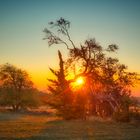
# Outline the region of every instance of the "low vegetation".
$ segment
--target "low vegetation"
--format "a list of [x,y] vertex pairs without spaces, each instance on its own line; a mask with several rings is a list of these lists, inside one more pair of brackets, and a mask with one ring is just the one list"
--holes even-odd
[[140,131],[140,125],[136,123],[117,123],[112,121],[99,119],[93,119],[84,121],[80,120],[74,120],[66,121],[62,120],[59,118],[54,116],[29,114],[9,113],[0,113],[0,139],[5,140],[56,140],[60,139],[67,140],[77,140],[81,139],[82,140],[94,140],[92,139],[99,140],[139,140],[140,136],[139,129]]

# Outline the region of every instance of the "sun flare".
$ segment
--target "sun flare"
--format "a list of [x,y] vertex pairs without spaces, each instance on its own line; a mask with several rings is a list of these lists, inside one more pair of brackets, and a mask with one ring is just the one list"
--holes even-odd
[[83,85],[84,83],[84,79],[82,77],[78,77],[76,80],[76,85]]

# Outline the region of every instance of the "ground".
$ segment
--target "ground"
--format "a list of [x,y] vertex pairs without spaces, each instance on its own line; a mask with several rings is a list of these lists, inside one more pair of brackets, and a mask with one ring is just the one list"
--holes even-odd
[[79,120],[65,121],[57,117],[50,115],[38,114],[40,115],[34,114],[4,113],[0,113],[0,140],[140,140],[140,125],[136,123],[118,123],[111,121],[106,121],[94,119],[85,121]]

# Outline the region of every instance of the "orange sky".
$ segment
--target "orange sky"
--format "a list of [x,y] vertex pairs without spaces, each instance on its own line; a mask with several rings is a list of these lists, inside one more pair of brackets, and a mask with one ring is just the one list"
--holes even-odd
[[[110,43],[116,44],[120,47],[119,52],[113,57],[118,57],[120,60],[120,62],[127,65],[130,71],[140,72],[140,54],[139,56],[140,48],[140,1],[136,0],[128,0],[127,2],[122,0],[111,0],[107,1],[99,0],[83,0],[79,1],[73,0],[68,1],[64,0],[59,1],[57,0],[40,0],[36,1],[32,0],[26,0],[22,1],[16,0],[3,0],[0,4],[0,57],[0,64],[9,63],[17,66],[22,68],[26,70],[30,73],[33,80],[39,89],[46,89],[47,82],[47,78],[51,77],[48,67],[56,68],[58,62],[57,51],[60,48],[65,58],[67,55],[66,49],[61,46],[49,48],[46,41],[42,40],[44,37],[43,29],[48,26],[48,22],[53,21],[61,17],[68,19],[71,23],[71,27],[70,32],[73,41],[77,44],[81,44],[88,38],[95,38],[100,44],[106,48]],[[140,90],[140,86],[137,87],[135,95],[139,96]]]

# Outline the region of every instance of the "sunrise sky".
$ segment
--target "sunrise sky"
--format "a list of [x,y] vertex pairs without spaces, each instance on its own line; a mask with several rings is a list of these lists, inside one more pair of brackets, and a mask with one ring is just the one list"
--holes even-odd
[[[114,43],[118,45],[120,49],[117,55],[121,62],[127,65],[130,71],[140,72],[140,0],[0,0],[0,65],[7,62],[13,64],[26,70],[29,72],[33,80],[39,89],[45,89],[47,85],[47,80],[50,76],[50,72],[48,71],[48,67],[56,67],[58,61],[57,56],[57,51],[58,49],[62,50],[66,57],[66,50],[62,46],[49,48],[47,42],[41,39],[45,36],[42,31],[47,25],[49,21],[53,21],[61,17],[68,19],[72,23],[70,33],[75,43],[83,43],[85,39],[91,37],[96,38],[97,42],[106,47],[108,44]],[[140,86],[136,88],[135,95],[139,97]]]

